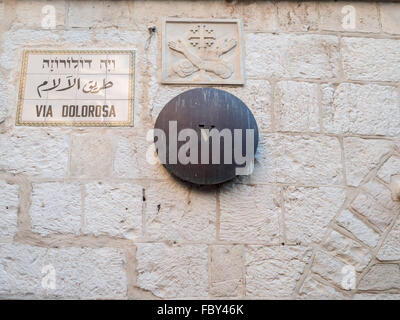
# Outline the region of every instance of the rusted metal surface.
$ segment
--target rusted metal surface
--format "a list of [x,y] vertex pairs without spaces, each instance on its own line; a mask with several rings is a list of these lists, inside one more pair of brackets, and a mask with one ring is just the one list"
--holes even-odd
[[[204,136],[201,129],[216,129],[220,131],[227,128],[231,130],[232,134],[234,129],[242,129],[243,133],[241,141],[242,153],[246,151],[246,140],[245,129],[254,129],[254,154],[258,144],[258,129],[256,121],[250,109],[239,99],[233,95],[225,91],[212,88],[196,88],[185,92],[177,96],[167,103],[157,118],[155,125],[155,129],[162,129],[166,134],[167,154],[165,166],[168,171],[179,178],[197,184],[219,184],[235,177],[237,164],[234,158],[231,164],[224,164],[224,145],[225,141],[221,137],[220,146],[220,164],[212,164],[212,153],[211,149],[212,141],[212,137],[209,138],[209,159],[208,164],[201,163],[201,140]],[[198,163],[183,164],[178,161],[175,165],[169,161],[170,129],[169,125],[170,121],[176,121],[178,134],[182,129],[190,128],[196,131],[198,138]],[[178,151],[186,141],[177,141]],[[232,140],[232,150],[234,144]]]

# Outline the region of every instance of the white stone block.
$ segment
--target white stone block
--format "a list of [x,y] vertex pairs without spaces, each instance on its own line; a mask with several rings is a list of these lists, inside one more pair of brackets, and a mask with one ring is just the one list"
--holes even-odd
[[208,285],[208,273],[207,269],[208,259],[208,250],[206,245],[178,245],[170,246],[166,244],[159,244],[143,243],[138,245],[137,250],[137,269],[138,273],[137,282],[140,288],[150,291],[157,296],[164,298],[191,297],[206,297]]
[[258,185],[252,186],[237,184],[229,184],[222,187],[220,195],[220,239],[225,241],[246,242],[263,241],[271,244],[279,242],[279,231],[278,218],[281,212],[279,205],[280,199],[278,189],[270,186]]
[[324,236],[330,222],[338,212],[342,205],[346,197],[346,190],[342,188],[328,187],[289,187],[284,190],[284,203],[285,227],[286,237],[289,242],[300,243],[304,244],[313,242],[318,243]]
[[337,221],[338,224],[349,231],[357,238],[369,246],[373,248],[377,245],[380,236],[373,229],[368,226],[348,210],[344,210],[338,218]]
[[30,213],[32,228],[33,232],[39,233],[43,235],[56,234],[79,234],[81,226],[82,215],[81,196],[81,187],[80,183],[71,183],[50,182],[46,183],[33,183],[32,190]]
[[6,181],[0,181],[0,238],[6,238],[10,239],[14,236],[17,231],[18,223],[19,194],[20,188],[16,185],[7,183]]
[[85,234],[92,234],[96,236],[101,235],[105,235],[122,238],[135,239],[141,235],[142,225],[142,186],[130,183],[108,183],[94,182],[85,185],[86,193],[84,215],[84,226],[83,230]]

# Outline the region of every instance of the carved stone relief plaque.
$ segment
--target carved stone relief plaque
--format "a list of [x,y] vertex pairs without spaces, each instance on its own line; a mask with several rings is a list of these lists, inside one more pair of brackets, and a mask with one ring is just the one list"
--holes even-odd
[[242,36],[241,25],[240,20],[229,20],[177,19],[169,18],[164,21],[162,49],[162,82],[166,84],[244,84],[244,74]]

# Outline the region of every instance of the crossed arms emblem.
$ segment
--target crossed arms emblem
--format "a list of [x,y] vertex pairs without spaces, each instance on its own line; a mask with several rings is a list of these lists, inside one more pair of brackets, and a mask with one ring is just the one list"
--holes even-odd
[[184,40],[180,39],[168,42],[168,47],[173,50],[181,54],[184,58],[172,65],[172,71],[182,78],[186,77],[198,72],[199,74],[199,78],[207,78],[209,77],[207,73],[212,73],[223,79],[230,78],[234,71],[233,66],[222,59],[222,56],[237,46],[237,40],[230,38],[226,38],[219,40],[216,39],[214,30],[205,25],[196,25],[186,33],[184,39],[188,42],[189,47],[186,45]]

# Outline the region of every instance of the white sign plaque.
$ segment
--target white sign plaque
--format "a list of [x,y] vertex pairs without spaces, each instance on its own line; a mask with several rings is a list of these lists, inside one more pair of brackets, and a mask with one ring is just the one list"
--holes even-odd
[[23,59],[16,124],[30,126],[133,126],[134,74],[134,64],[135,52],[130,50],[25,50]]

